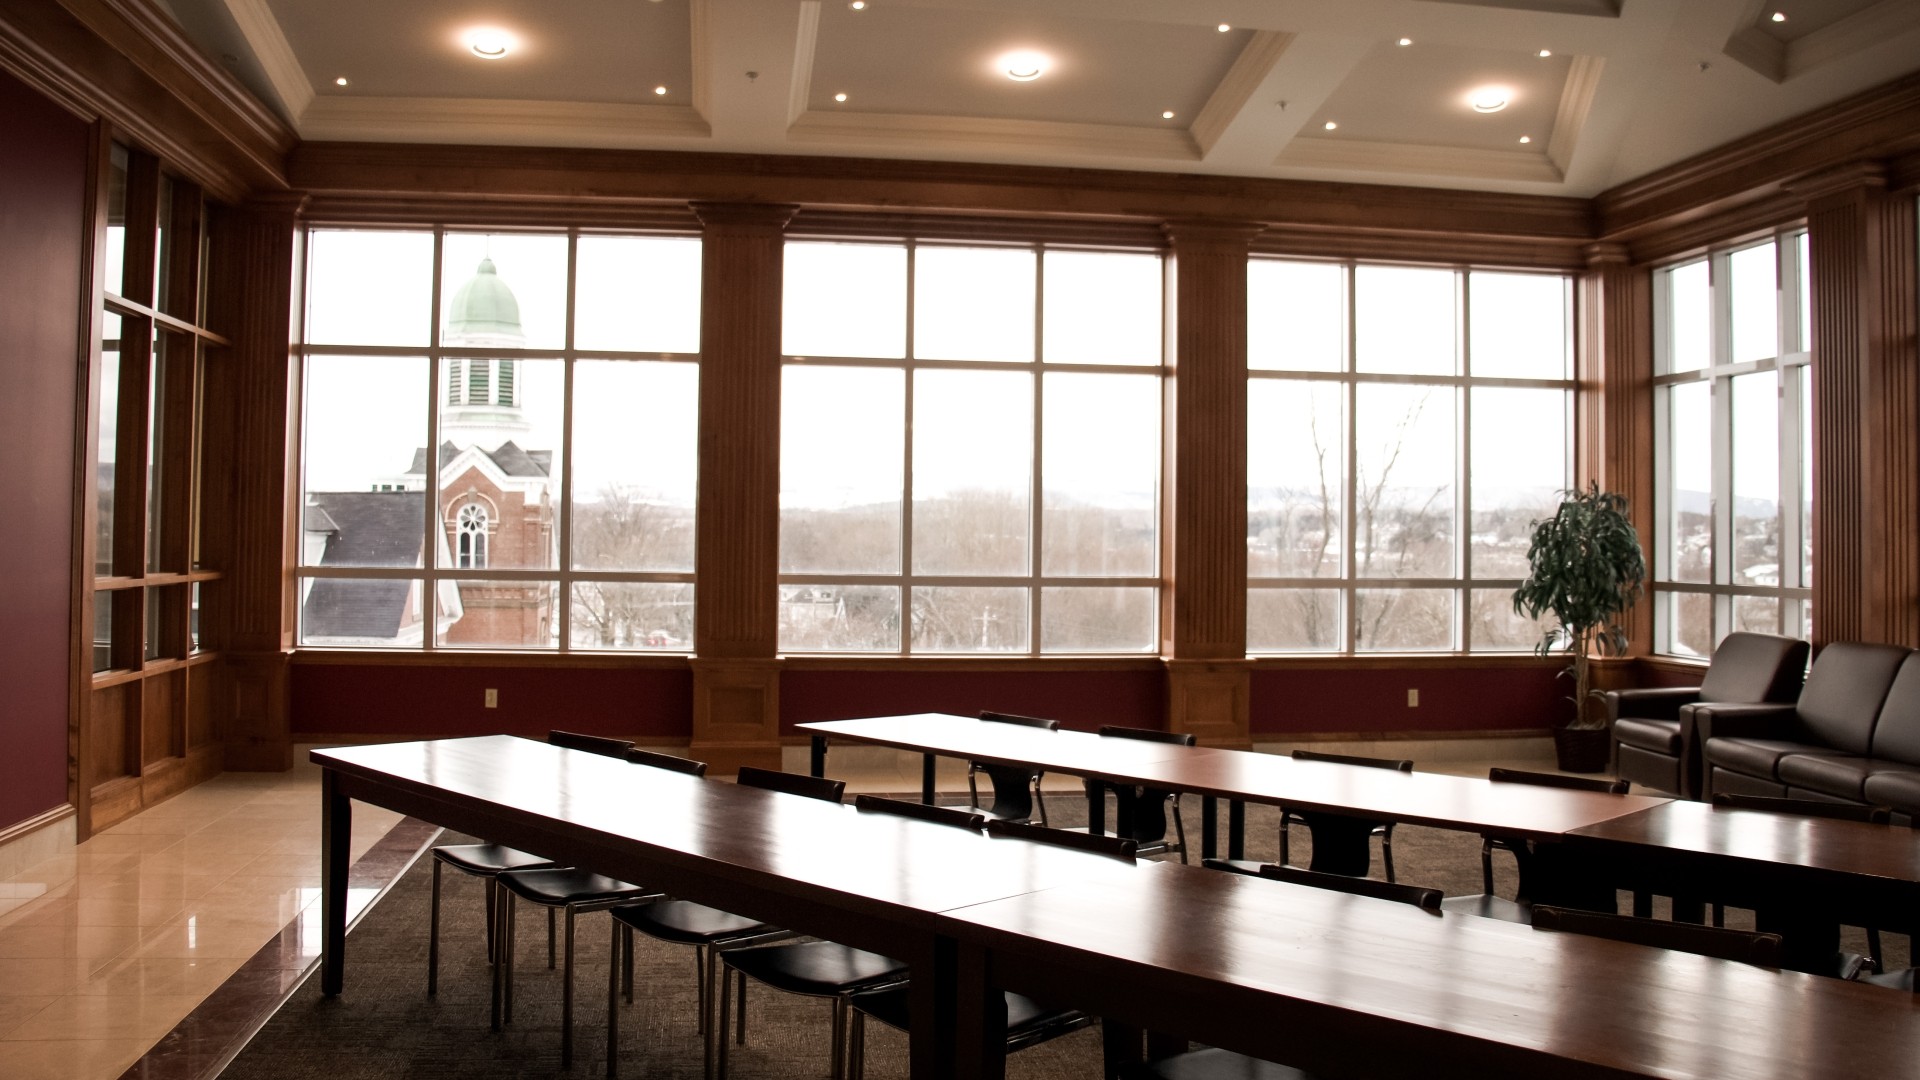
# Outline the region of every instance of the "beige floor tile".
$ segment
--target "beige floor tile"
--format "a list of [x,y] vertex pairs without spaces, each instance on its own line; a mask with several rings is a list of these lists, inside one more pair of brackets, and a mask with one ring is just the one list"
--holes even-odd
[[25,997],[0,997],[0,1039],[4,1039],[9,1032],[58,999],[54,995]]
[[135,926],[83,926],[76,924],[54,923],[0,928],[0,958],[17,959],[68,957],[83,959],[96,959],[113,957],[132,950],[143,938],[142,928]]
[[235,876],[260,877],[298,876],[309,877],[318,884],[321,868],[320,852],[317,846],[309,853],[260,855],[235,871]]
[[165,844],[165,835],[108,832],[92,837],[77,849],[77,854],[88,855],[150,855]]
[[145,1052],[152,1041],[143,1039],[115,1039],[98,1041],[42,1041],[11,1044],[5,1048],[7,1080],[114,1080]]
[[10,995],[27,996],[57,996],[72,992],[90,978],[94,968],[94,961],[73,957],[52,958],[0,958],[0,984]]
[[[199,996],[155,994],[136,997],[62,996],[0,1038],[7,1043],[42,1040],[89,1041],[143,1040],[150,1044],[159,1040],[201,1001]],[[0,1053],[11,1053],[16,1047],[6,1046]]]
[[155,957],[131,957],[121,959],[87,980],[76,992],[88,996],[124,997],[154,995],[208,995],[240,966],[242,959],[227,957],[206,957],[194,959]]
[[150,929],[131,953],[135,958],[178,958],[182,959],[227,958],[242,960],[253,955],[275,932],[263,925],[230,922],[204,923],[197,918]]

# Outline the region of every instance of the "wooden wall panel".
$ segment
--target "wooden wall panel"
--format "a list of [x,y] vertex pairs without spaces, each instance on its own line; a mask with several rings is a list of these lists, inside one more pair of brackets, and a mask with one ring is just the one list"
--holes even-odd
[[[91,778],[93,786],[137,774],[139,755],[138,738],[140,718],[139,684],[123,682],[94,690],[86,721],[89,726],[89,737],[85,743],[89,760],[82,774]],[[95,829],[102,824],[96,821]]]
[[[1655,439],[1650,270],[1631,265],[1624,245],[1605,244],[1589,249],[1587,270],[1580,278],[1576,299],[1578,408],[1576,414],[1574,483],[1581,487],[1591,481],[1628,497],[1631,515],[1651,567],[1656,489],[1652,449]],[[1652,603],[1637,603],[1625,619],[1631,654],[1642,655],[1651,650],[1653,630]]]
[[184,703],[185,673],[182,669],[152,676],[138,684],[143,702],[140,719],[141,737],[140,760],[144,771],[159,763],[182,756],[184,752]]

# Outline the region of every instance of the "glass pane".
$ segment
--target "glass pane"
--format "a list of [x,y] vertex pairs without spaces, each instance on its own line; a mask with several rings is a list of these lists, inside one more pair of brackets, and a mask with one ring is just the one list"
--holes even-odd
[[[558,360],[502,360],[468,360],[468,404],[442,408],[439,459],[440,515],[444,539],[437,565],[469,569],[551,569],[556,567],[556,511],[563,468],[561,457],[565,364]],[[481,383],[475,372],[488,372],[488,390],[474,393]]]
[[1044,284],[1043,357],[1048,363],[1074,363],[1159,365],[1162,361],[1163,265],[1158,255],[1097,252],[1047,251],[1043,259]]
[[891,586],[829,585],[781,585],[780,590],[779,643],[782,651],[897,652],[900,647],[900,588]]
[[565,344],[568,244],[566,236],[533,234],[478,234],[449,232],[443,237],[441,344],[449,348],[562,348]]
[[1808,234],[1802,231],[1793,238],[1793,256],[1798,262],[1797,280],[1800,308],[1797,340],[1793,344],[1795,351],[1810,351],[1813,331],[1811,320],[1811,299],[1812,285],[1810,276],[1809,243]]
[[1812,392],[1810,366],[1802,366],[1796,369],[1799,382],[1799,427],[1798,454],[1800,514],[1799,520],[1801,560],[1799,585],[1808,589],[1813,586],[1812,562],[1813,546],[1812,536],[1813,498],[1812,452],[1813,436],[1811,413]]
[[1732,359],[1735,363],[1776,356],[1779,351],[1779,297],[1774,243],[1767,243],[1733,252],[1728,258],[1730,279]]
[[914,356],[923,359],[956,359],[1025,362],[1034,360],[1035,252],[1026,248],[917,247],[914,268]]
[[106,250],[104,254],[104,288],[107,293],[122,295],[124,288],[124,266],[126,239],[127,193],[129,153],[126,147],[115,143],[111,148],[108,199]]
[[1667,651],[1674,654],[1704,657],[1710,656],[1715,639],[1713,632],[1713,598],[1708,593],[1665,593],[1668,631]]
[[1471,592],[1471,649],[1475,652],[1497,651],[1508,652],[1522,652],[1534,650],[1554,625],[1550,615],[1539,619],[1528,619],[1513,610],[1512,589],[1476,589]]
[[1028,648],[1028,589],[1014,587],[916,587],[912,589],[912,653],[990,653],[1027,652]]
[[1768,371],[1733,378],[1733,467],[1734,508],[1732,538],[1734,584],[1777,586],[1781,584],[1780,547],[1779,393],[1776,373]]
[[201,649],[200,621],[202,594],[201,583],[191,583],[189,597],[189,637],[190,651],[198,653]]
[[121,316],[109,311],[103,314],[99,387],[99,405],[95,477],[97,488],[96,492],[95,575],[108,576],[114,572],[113,553],[115,532],[117,444],[120,382],[121,378],[121,338],[123,322]]
[[1383,373],[1446,375],[1457,373],[1456,352],[1457,337],[1456,300],[1457,275],[1452,270],[1375,266],[1360,266],[1355,271],[1355,328],[1358,371]]
[[[1029,573],[1032,469],[1032,376],[1024,372],[925,370],[915,373],[913,439],[913,572],[925,575],[967,574],[1014,575]],[[915,598],[916,643],[919,639],[920,599]]]
[[690,363],[577,360],[574,373],[572,566],[590,570],[691,571],[694,565],[697,470],[698,367]]
[[433,235],[426,232],[315,230],[309,234],[309,261],[307,341],[312,344],[341,345],[423,346],[428,343],[432,314]]
[[163,174],[159,179],[155,242],[153,251],[155,292],[154,307],[174,315],[170,302],[170,277],[167,270],[174,234],[173,221],[173,180]]
[[1711,359],[1712,300],[1708,261],[1700,260],[1673,268],[1664,275],[1667,283],[1668,324],[1666,372],[1698,371],[1710,365]]
[[570,630],[571,648],[578,650],[651,651],[687,652],[692,648],[694,616],[694,586],[689,583],[621,583],[616,582],[576,582],[571,589]]
[[1345,467],[1344,387],[1339,384],[1256,379],[1249,382],[1248,573],[1254,576],[1317,577],[1338,575],[1342,560]]
[[92,673],[98,673],[110,670],[112,665],[113,592],[94,592],[93,601],[93,618]]
[[170,335],[156,330],[153,334],[148,386],[147,433],[147,471],[145,496],[146,546],[145,565],[150,573],[162,570],[163,552],[161,531],[163,526],[163,482],[166,460],[166,390]]
[[[300,636],[303,645],[351,647],[420,647],[423,642],[425,611],[424,583],[418,580],[371,580],[336,578],[303,579]],[[440,585],[448,610],[459,610],[458,588],[451,581]]]
[[148,588],[141,590],[144,594],[144,629],[143,658],[150,662],[161,658],[163,649],[164,633],[162,590],[157,588]]
[[1341,591],[1328,589],[1265,588],[1248,590],[1248,652],[1314,652],[1337,651],[1343,648]]
[[1455,591],[1438,589],[1367,589],[1356,593],[1356,614],[1355,647],[1358,652],[1445,651],[1454,649],[1454,617]]
[[[781,446],[781,513],[780,568],[782,572],[896,574],[902,572],[902,497],[904,486],[904,373],[896,370],[788,366],[783,375]],[[892,600],[896,635],[899,600]]]
[[1472,576],[1480,579],[1501,578],[1523,579],[1527,574],[1532,521],[1554,515],[1568,476],[1568,395],[1566,391],[1481,387],[1471,390],[1471,487],[1473,507],[1470,551]]
[[691,354],[700,351],[702,260],[701,241],[692,238],[583,236],[578,239],[574,342],[576,348],[592,350],[623,350]]
[[1151,652],[1155,647],[1157,590],[1150,588],[1043,588],[1041,598],[1041,651],[1047,653],[1098,653]]
[[547,582],[461,580],[445,583],[452,590],[443,587],[437,619],[436,645],[450,648],[554,649],[555,645],[554,623],[557,583]]
[[1711,408],[1710,385],[1704,382],[1675,385],[1668,390],[1671,501],[1667,511],[1671,527],[1669,580],[1692,582],[1711,582],[1713,562],[1713,508],[1711,474]]
[[1356,574],[1363,577],[1451,577],[1455,572],[1455,468],[1456,422],[1453,390],[1439,386],[1361,385],[1357,393],[1357,512],[1355,546]]
[[1571,339],[1569,291],[1566,278],[1546,275],[1475,272],[1469,276],[1470,316],[1469,373],[1483,377],[1564,379],[1568,377]]
[[906,249],[900,245],[804,243],[788,243],[784,248],[783,351],[786,355],[898,358],[905,357],[906,327]]
[[1748,632],[1772,634],[1781,634],[1781,600],[1769,597],[1737,596],[1733,598],[1733,632]]
[[427,399],[427,368],[425,359],[315,356],[306,361],[304,444],[305,491],[301,564],[307,566],[411,567],[422,566],[424,488],[426,484],[425,424]]
[[1042,530],[1042,573],[1052,576],[1151,576],[1156,569],[1158,546],[1156,490],[1160,473],[1160,382],[1158,376],[1050,373],[1044,377],[1042,475],[1045,483]]
[[1257,370],[1343,371],[1347,340],[1344,267],[1336,264],[1287,262],[1269,259],[1253,259],[1248,262],[1248,367]]

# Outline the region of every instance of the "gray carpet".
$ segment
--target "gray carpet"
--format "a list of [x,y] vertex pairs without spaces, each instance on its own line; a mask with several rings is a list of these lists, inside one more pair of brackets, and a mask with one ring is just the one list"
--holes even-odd
[[[347,991],[339,1000],[323,1000],[312,977],[222,1073],[223,1080],[410,1080],[454,1076],[469,1080],[553,1076],[604,1076],[605,994],[609,932],[607,915],[589,915],[581,919],[573,1066],[563,1071],[559,1062],[560,973],[546,970],[542,915],[522,908],[514,1024],[502,1034],[488,1031],[489,976],[485,961],[479,880],[448,872],[443,898],[440,986],[436,999],[425,996],[430,860],[422,858],[356,927],[348,941]],[[621,1009],[622,1076],[691,1079],[702,1075],[702,1043],[696,1033],[693,950],[636,937],[636,1002]],[[733,1048],[732,1075],[743,1080],[828,1076],[829,1013],[827,1003],[756,988],[750,993],[748,1046]],[[1441,889],[1449,895],[1480,892],[1479,839],[1468,834],[1401,825],[1393,836],[1398,880]],[[1039,1080],[1100,1077],[1099,1030],[1092,1028],[1010,1057],[1009,1077]],[[868,1074],[876,1080],[907,1076],[906,1037],[881,1025],[869,1025]],[[1270,859],[1277,855],[1277,811],[1255,806],[1248,809],[1249,856]],[[1048,799],[1053,825],[1084,823],[1083,800]],[[1513,894],[1512,860],[1496,854],[1498,891]],[[1292,859],[1303,864],[1311,854],[1304,829],[1294,829]],[[1189,798],[1185,805],[1194,848],[1199,849],[1198,800]]]

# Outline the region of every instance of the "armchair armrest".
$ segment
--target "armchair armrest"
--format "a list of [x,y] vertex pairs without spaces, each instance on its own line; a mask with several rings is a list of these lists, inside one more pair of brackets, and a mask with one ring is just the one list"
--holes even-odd
[[1696,745],[1704,746],[1707,740],[1717,737],[1762,738],[1791,738],[1797,731],[1797,710],[1792,704],[1754,704],[1698,703],[1681,709],[1683,731],[1690,723],[1696,737]]
[[1699,686],[1689,687],[1642,688],[1605,691],[1601,695],[1609,723],[1622,717],[1677,720],[1680,708],[1699,700]]

